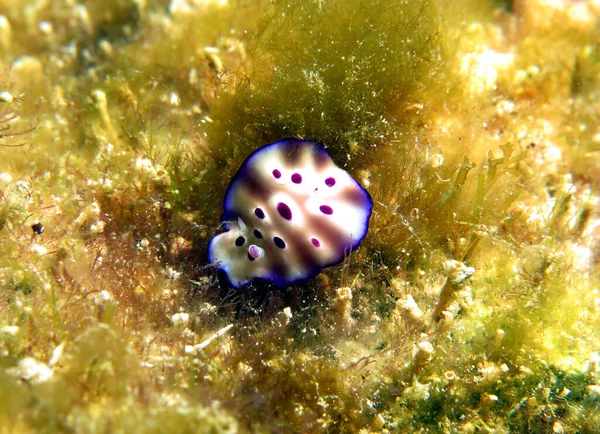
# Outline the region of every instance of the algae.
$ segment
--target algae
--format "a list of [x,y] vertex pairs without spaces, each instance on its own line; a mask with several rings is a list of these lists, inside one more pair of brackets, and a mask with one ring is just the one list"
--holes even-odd
[[[189,0],[39,1],[0,1],[0,432],[597,432],[600,425],[599,177],[600,155],[598,22],[600,10],[596,1],[373,1]],[[337,162],[368,187],[375,204],[370,231],[362,246],[338,266],[327,269],[316,278],[285,289],[256,283],[236,292],[206,261],[206,244],[218,229],[222,197],[230,179],[246,156],[259,146],[291,135],[324,142]]]

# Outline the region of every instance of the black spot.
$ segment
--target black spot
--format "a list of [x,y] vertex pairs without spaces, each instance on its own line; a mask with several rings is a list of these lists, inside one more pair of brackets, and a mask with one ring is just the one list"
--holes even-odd
[[265,217],[264,211],[260,208],[256,208],[254,212],[257,218],[258,217],[260,219],[264,219]]
[[281,172],[279,170],[275,169],[274,169],[272,173],[275,178],[278,179],[281,177]]
[[280,202],[277,206],[277,210],[281,217],[287,220],[291,220],[292,218],[292,213],[290,208],[284,203]]
[[251,253],[248,253],[247,256],[250,261],[254,261],[256,259],[249,254]]
[[284,249],[286,246],[286,244],[284,240],[278,237],[274,237],[273,240],[273,241],[277,247],[281,248],[279,249]]
[[325,178],[325,183],[328,187],[332,187],[334,186],[336,182],[335,178],[331,177],[330,177],[326,179]]
[[333,209],[330,206],[326,205],[322,205],[321,207],[320,205],[320,210],[323,214],[330,215],[333,213]]
[[35,222],[31,227],[34,233],[35,234],[39,235],[43,233],[44,231],[44,226],[39,222]]
[[302,176],[298,173],[294,173],[291,177],[291,181],[296,184],[300,184],[302,181]]
[[235,241],[235,245],[239,247],[243,246],[244,245],[246,240],[245,239],[243,236],[239,236]]
[[262,239],[263,237],[262,233],[258,230],[256,229],[255,228],[253,232],[256,238]]

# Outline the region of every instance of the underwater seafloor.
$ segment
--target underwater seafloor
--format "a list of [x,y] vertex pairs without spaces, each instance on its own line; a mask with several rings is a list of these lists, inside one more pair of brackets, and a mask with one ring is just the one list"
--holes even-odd
[[[0,0],[0,433],[375,433],[379,432],[542,433],[599,433],[600,427],[600,1],[596,0],[405,0],[107,0]],[[207,241],[218,232],[224,190],[246,156],[262,145],[287,136],[324,142],[338,165],[349,171],[368,189],[375,203],[370,229],[361,246],[340,265],[326,269],[314,279],[284,288],[256,282],[236,291],[206,260]]]

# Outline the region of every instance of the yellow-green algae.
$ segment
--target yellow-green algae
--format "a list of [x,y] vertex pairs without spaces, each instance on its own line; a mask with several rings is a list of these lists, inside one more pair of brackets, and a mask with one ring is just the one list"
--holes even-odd
[[[591,433],[600,430],[600,277],[598,259],[600,252],[600,67],[598,46],[600,6],[595,0],[433,1],[202,1],[198,0],[24,1],[0,1],[0,362],[0,433],[27,432],[570,432]],[[326,142],[336,160],[367,185],[376,203],[371,230],[363,245],[343,263],[309,282],[285,289],[252,286],[240,292],[229,291],[204,262],[206,244],[218,225],[222,197],[230,177],[253,148],[289,135]],[[31,230],[36,221],[45,226],[42,235]]]

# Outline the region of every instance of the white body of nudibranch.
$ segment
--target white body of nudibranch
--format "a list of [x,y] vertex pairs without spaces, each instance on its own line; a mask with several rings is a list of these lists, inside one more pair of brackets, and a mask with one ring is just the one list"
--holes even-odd
[[350,174],[337,166],[322,144],[294,139],[285,139],[258,149],[248,157],[232,180],[226,192],[224,203],[225,211],[221,220],[227,231],[214,237],[209,244],[209,261],[224,271],[233,286],[238,287],[255,278],[269,280],[280,286],[314,277],[322,268],[339,263],[357,246],[367,233],[372,207],[371,197]]

